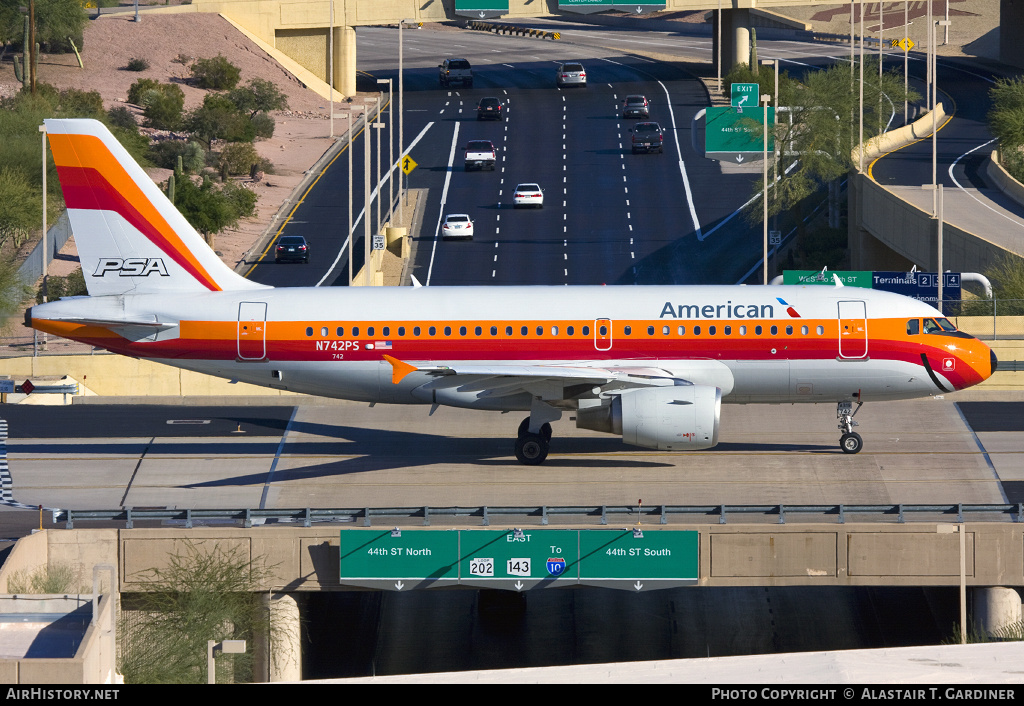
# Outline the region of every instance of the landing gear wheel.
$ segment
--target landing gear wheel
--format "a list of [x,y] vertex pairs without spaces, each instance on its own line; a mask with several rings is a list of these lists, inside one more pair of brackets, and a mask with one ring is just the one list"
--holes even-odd
[[539,465],[545,460],[548,453],[549,441],[543,435],[527,433],[518,438],[515,445],[515,454],[520,463],[527,465]]
[[[526,417],[520,424],[518,429],[517,436],[521,438],[530,434],[529,429],[530,418]],[[552,428],[550,423],[544,423],[541,427],[539,434],[546,440],[550,440],[552,436]]]
[[856,454],[863,448],[863,442],[861,436],[853,431],[842,435],[840,442],[840,447],[845,454]]

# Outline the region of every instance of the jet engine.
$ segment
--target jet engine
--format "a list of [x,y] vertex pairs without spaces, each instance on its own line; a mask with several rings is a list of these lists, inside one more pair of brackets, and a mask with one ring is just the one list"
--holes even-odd
[[600,406],[579,407],[575,424],[580,428],[622,435],[624,443],[649,448],[668,451],[699,450],[715,446],[718,441],[721,404],[721,388],[704,385],[684,385],[680,386],[647,388],[626,391]]

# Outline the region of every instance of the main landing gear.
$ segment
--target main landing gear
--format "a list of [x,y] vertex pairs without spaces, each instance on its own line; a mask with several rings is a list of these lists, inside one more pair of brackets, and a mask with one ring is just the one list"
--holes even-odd
[[545,460],[548,454],[549,442],[552,435],[552,429],[550,424],[546,422],[541,425],[537,433],[530,432],[530,417],[526,417],[519,426],[517,439],[515,445],[515,454],[520,463],[527,465],[539,465]]
[[840,447],[844,453],[851,454],[856,454],[863,448],[863,441],[860,435],[853,431],[853,427],[858,426],[857,422],[853,421],[853,418],[864,402],[857,400],[857,409],[853,411],[853,404],[850,400],[837,403],[837,417],[839,421],[838,429],[843,432],[840,441]]

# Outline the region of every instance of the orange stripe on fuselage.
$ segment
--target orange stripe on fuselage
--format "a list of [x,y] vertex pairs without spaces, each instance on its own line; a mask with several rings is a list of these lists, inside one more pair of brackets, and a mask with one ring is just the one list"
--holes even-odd
[[93,169],[136,210],[139,215],[163,238],[164,243],[154,243],[163,250],[170,248],[175,252],[167,254],[177,260],[188,264],[184,267],[212,291],[221,290],[212,277],[188,249],[154,204],[145,196],[136,182],[126,171],[98,137],[78,134],[47,134],[57,168]]

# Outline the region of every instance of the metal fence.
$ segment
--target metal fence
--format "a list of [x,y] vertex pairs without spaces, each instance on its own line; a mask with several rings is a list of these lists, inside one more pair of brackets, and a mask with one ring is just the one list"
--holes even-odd
[[247,527],[288,523],[309,528],[315,524],[354,524],[383,527],[416,520],[429,527],[434,522],[446,526],[458,523],[489,527],[491,523],[520,525],[581,524],[600,525],[665,524],[726,524],[730,522],[787,524],[795,521],[836,523],[865,522],[1024,522],[1024,503],[998,504],[795,505],[611,506],[448,507],[362,508],[271,510],[243,509],[179,509],[129,508],[118,510],[53,510],[53,523],[64,522],[67,530],[82,522],[123,522],[128,530],[137,522],[156,522],[163,526],[193,527],[214,525]]

